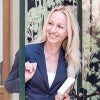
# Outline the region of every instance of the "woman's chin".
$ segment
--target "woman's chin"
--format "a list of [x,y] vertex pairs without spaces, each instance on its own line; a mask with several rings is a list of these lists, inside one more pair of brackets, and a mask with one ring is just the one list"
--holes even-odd
[[54,44],[57,43],[57,40],[55,39],[48,39],[48,43],[49,42]]

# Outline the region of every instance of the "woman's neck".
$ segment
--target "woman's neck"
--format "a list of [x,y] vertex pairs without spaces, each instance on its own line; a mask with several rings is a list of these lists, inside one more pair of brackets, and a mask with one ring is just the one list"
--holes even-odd
[[55,55],[59,54],[60,50],[60,46],[48,43],[47,41],[44,46],[44,52],[47,53],[51,55]]

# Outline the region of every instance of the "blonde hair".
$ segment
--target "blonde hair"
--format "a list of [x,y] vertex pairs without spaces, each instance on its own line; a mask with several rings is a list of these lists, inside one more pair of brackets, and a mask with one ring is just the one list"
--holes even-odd
[[78,73],[80,66],[80,58],[79,43],[79,32],[78,23],[76,18],[74,14],[73,16],[72,10],[71,12],[70,6],[61,6],[60,4],[60,6],[53,8],[49,14],[44,24],[43,29],[43,36],[42,41],[46,41],[46,37],[45,30],[49,19],[53,12],[54,13],[56,11],[60,11],[64,13],[67,19],[67,29],[68,37],[65,37],[67,38],[63,41],[62,46],[65,51],[65,58],[68,63],[68,69],[67,67],[68,76],[74,77],[75,79],[75,75]]

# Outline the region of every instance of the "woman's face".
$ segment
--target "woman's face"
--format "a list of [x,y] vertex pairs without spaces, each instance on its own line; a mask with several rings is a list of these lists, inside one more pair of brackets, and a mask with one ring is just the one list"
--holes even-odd
[[53,12],[49,20],[48,21],[46,28],[47,41],[51,43],[53,43],[60,44],[60,46],[65,38],[66,38],[67,34],[67,20],[65,14],[60,11],[57,11]]

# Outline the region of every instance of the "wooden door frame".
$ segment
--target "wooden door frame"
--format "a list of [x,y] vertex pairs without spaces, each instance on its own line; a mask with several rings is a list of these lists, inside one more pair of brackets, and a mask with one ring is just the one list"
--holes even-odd
[[10,68],[10,0],[3,0],[3,63],[2,78],[2,84],[4,84],[4,82],[9,72]]
[[9,95],[5,88],[4,84],[10,69],[10,0],[3,0],[3,59],[2,74],[2,84],[0,86],[0,100],[9,100]]

